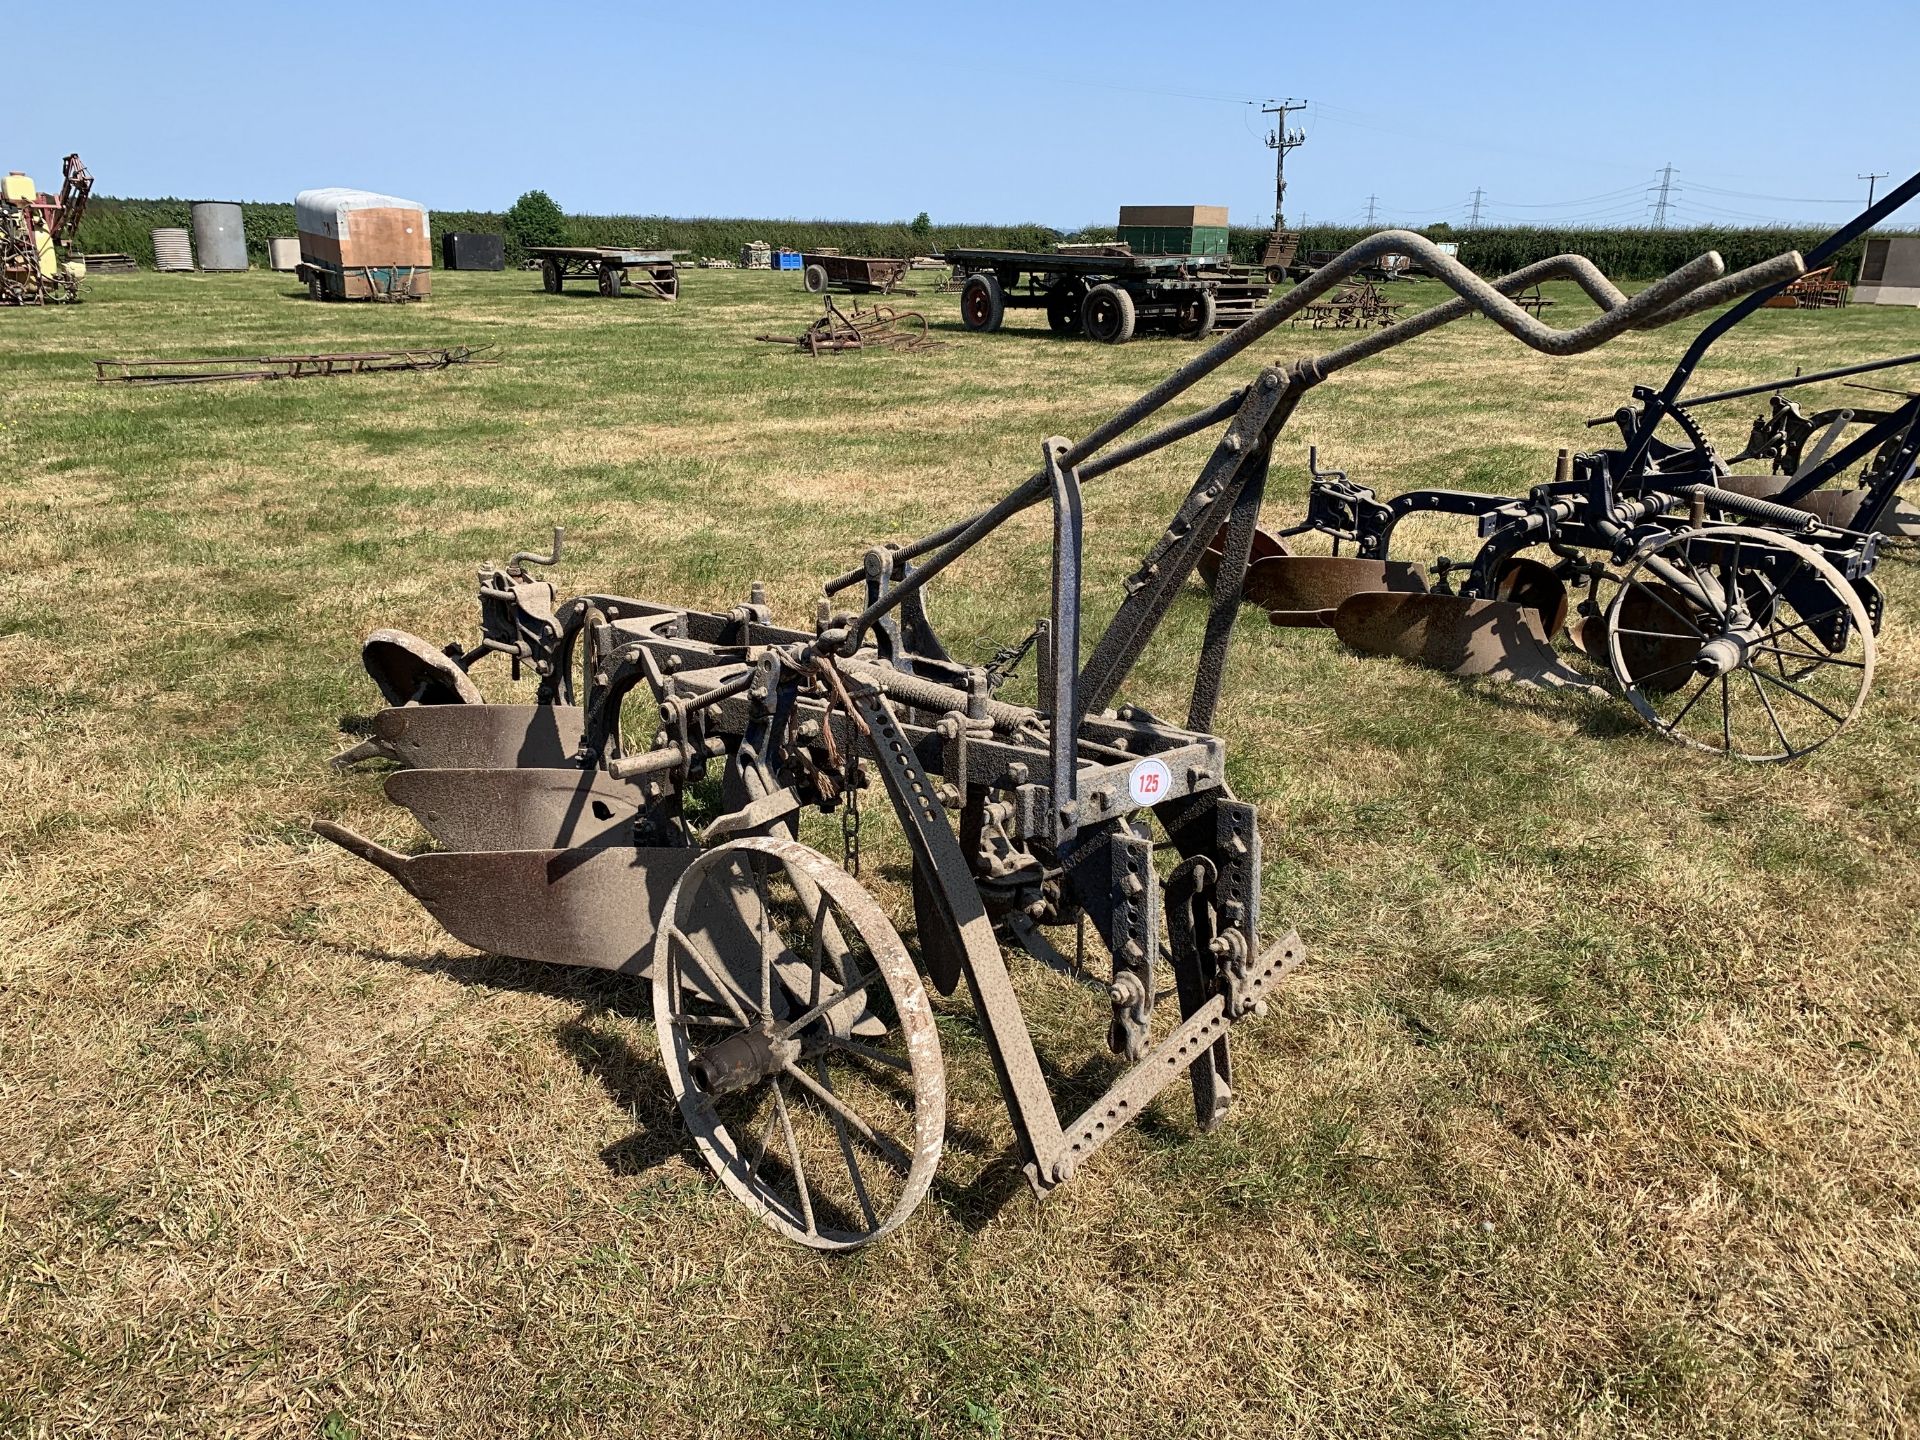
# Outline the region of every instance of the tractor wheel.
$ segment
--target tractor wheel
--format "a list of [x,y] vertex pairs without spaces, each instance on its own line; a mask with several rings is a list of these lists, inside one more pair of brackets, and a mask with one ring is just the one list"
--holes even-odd
[[1091,288],[1082,304],[1081,311],[1082,328],[1090,338],[1102,343],[1116,345],[1127,343],[1134,336],[1136,313],[1133,298],[1124,290],[1109,283]]
[[968,330],[992,333],[1000,329],[1004,318],[1004,295],[998,280],[992,275],[978,272],[967,279],[962,289],[960,306],[963,323]]

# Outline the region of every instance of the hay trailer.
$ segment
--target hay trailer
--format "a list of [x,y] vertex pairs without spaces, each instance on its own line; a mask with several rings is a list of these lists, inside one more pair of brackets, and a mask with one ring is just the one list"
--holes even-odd
[[688,252],[677,250],[646,250],[592,246],[529,246],[527,256],[539,260],[545,292],[560,295],[567,278],[595,280],[600,295],[618,299],[630,285],[645,297],[674,302],[678,295],[677,257]]
[[1108,344],[1124,344],[1143,328],[1198,339],[1212,333],[1219,318],[1219,292],[1224,276],[1196,262],[1195,257],[1137,256],[1113,246],[1096,253],[1044,252],[965,248],[949,249],[940,258],[952,266],[961,294],[961,319],[968,330],[987,332],[1000,331],[1008,309],[1042,309],[1054,334],[1086,337]]

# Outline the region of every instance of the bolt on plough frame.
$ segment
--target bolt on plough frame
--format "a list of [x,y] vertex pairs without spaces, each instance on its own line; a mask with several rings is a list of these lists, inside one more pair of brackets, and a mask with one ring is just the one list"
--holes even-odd
[[[1232,1099],[1229,1035],[1303,958],[1297,935],[1263,941],[1260,833],[1255,808],[1227,787],[1225,744],[1211,729],[1275,440],[1307,392],[1340,369],[1478,310],[1535,350],[1574,355],[1630,328],[1665,324],[1802,269],[1791,253],[1730,278],[1710,253],[1627,300],[1577,256],[1547,260],[1488,284],[1404,231],[1364,240],[1080,440],[1045,439],[1037,471],[987,509],[910,543],[872,547],[859,566],[827,582],[811,630],[776,626],[759,589],[725,614],[594,593],[564,601],[528,568],[560,557],[523,554],[480,570],[481,642],[444,651],[399,630],[374,631],[362,655],[387,704],[339,761],[397,760],[386,794],[412,811],[443,848],[410,856],[321,821],[315,830],[391,874],[461,941],[496,954],[648,975],[664,1065],[698,1147],[729,1190],[775,1231],[820,1249],[857,1246],[894,1230],[927,1192],[944,1136],[945,1069],[924,980],[945,996],[967,980],[1027,1178],[1038,1195],[1068,1181],[1171,1082],[1186,1076],[1202,1131],[1221,1123]],[[1212,405],[1131,440],[1124,437],[1360,267],[1389,252],[1416,254],[1459,298],[1313,359],[1271,366]],[[1020,512],[1045,504],[1054,519],[1048,614],[985,666],[953,657],[926,608],[927,584]],[[1110,621],[1082,647],[1082,487],[1131,462],[1209,430],[1219,435],[1197,478],[1129,581]],[[1106,1043],[1126,1064],[1095,1101],[1062,1115],[1007,962],[1013,949],[1095,990],[1110,1013]],[[1215,535],[1225,534],[1183,724],[1120,701],[1130,673]],[[858,881],[862,777],[874,769],[911,851],[916,954]],[[1581,282],[1604,313],[1572,331],[1548,328],[1507,297],[1556,275]],[[468,670],[496,652],[540,677],[534,705],[486,705]],[[1111,963],[1098,979],[1044,933],[1080,921],[1094,930]],[[840,862],[798,841],[805,809],[840,812]],[[994,694],[1027,647],[1038,653],[1038,703],[1013,705]],[[651,745],[629,749],[622,720],[636,694],[652,699]],[[1158,847],[1178,857],[1163,879],[1153,857]]]

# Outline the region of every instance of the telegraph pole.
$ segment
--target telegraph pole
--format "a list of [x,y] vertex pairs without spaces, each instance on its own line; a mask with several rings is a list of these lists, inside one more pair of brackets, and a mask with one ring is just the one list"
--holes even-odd
[[1481,213],[1484,194],[1483,188],[1478,187],[1472,192],[1471,203],[1471,213],[1468,221],[1469,227],[1478,227],[1481,221]]
[[1670,162],[1663,167],[1660,181],[1657,187],[1650,187],[1649,193],[1656,193],[1653,222],[1654,228],[1664,228],[1666,222],[1672,188],[1673,167]]
[[1376,206],[1377,196],[1369,194],[1369,205],[1366,220],[1367,226],[1371,227],[1375,224]]
[[1277,233],[1283,229],[1284,197],[1286,186],[1284,175],[1284,160],[1287,153],[1304,142],[1305,136],[1303,131],[1286,129],[1286,117],[1291,113],[1305,109],[1307,102],[1296,102],[1289,98],[1278,103],[1262,106],[1261,114],[1276,116],[1274,127],[1266,136],[1265,144],[1276,152],[1276,192],[1274,229]]
[[1887,172],[1871,172],[1864,174],[1860,174],[1855,178],[1867,180],[1869,188],[1866,207],[1871,208],[1874,202],[1875,184],[1879,178],[1886,178]]

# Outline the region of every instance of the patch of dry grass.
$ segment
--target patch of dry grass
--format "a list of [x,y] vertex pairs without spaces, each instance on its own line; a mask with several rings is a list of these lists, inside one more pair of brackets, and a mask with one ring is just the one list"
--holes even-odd
[[[1462,684],[1243,617],[1221,720],[1238,789],[1262,806],[1270,922],[1298,926],[1311,962],[1238,1050],[1239,1105],[1219,1135],[1196,1139],[1178,1090],[1043,1206],[1023,1193],[985,1052],[964,999],[940,1008],[953,1102],[942,1179],[903,1235],[851,1260],[828,1262],[777,1244],[718,1191],[680,1132],[637,986],[469,954],[388,883],[306,835],[308,815],[404,834],[368,779],[327,773],[336,716],[371,704],[355,643],[376,622],[447,639],[471,627],[471,565],[570,527],[564,583],[723,607],[760,578],[789,618],[867,544],[941,524],[1033,469],[1043,435],[1082,433],[1190,352],[1165,340],[1111,350],[1016,330],[923,355],[809,360],[747,339],[799,327],[810,304],[787,277],[695,272],[678,307],[541,296],[528,275],[437,277],[433,302],[403,311],[298,303],[277,276],[102,278],[79,309],[9,316],[0,502],[15,560],[0,596],[0,692],[7,771],[0,834],[0,1432],[28,1435],[979,1434],[1908,1434],[1920,1409],[1916,844],[1920,844],[1913,569],[1893,560],[1881,675],[1863,722],[1796,768],[1722,766],[1651,741],[1620,706]],[[1272,508],[1297,513],[1307,444],[1387,493],[1416,484],[1522,486],[1678,350],[1676,336],[1635,334],[1596,355],[1550,362],[1471,322],[1316,392],[1290,432]],[[494,341],[501,366],[429,376],[119,394],[83,384],[89,355]],[[1916,348],[1910,311],[1762,315],[1717,357],[1706,386]],[[1044,607],[1045,520],[1031,516],[940,585],[935,615],[975,654],[1018,636]],[[1098,611],[1189,480],[1204,450],[1190,443],[1093,488],[1088,576]],[[1023,994],[1064,1076],[1095,1055],[1103,1019],[1078,991],[1022,973]],[[1137,675],[1133,698],[1175,714],[1205,607],[1192,595]],[[904,930],[903,847],[882,831],[867,875]],[[1328,337],[1290,331],[1258,358],[1323,349]],[[935,324],[954,327],[952,297],[926,296]]]

